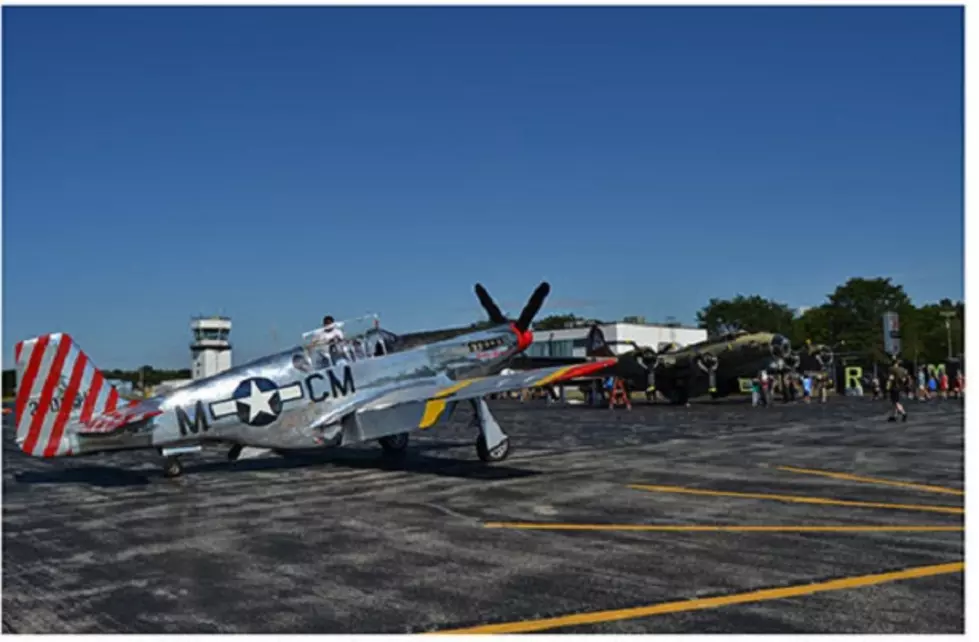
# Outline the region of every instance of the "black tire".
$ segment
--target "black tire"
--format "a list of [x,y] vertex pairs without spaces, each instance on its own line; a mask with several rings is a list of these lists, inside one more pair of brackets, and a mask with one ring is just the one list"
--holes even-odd
[[176,457],[170,457],[165,462],[163,472],[164,476],[168,478],[173,478],[181,476],[183,472],[183,465]]
[[477,437],[476,446],[477,454],[480,460],[487,463],[496,463],[504,460],[511,454],[511,448],[509,439],[507,438],[499,445],[491,451],[487,447],[485,437],[481,434]]
[[401,454],[405,452],[408,445],[410,433],[402,433],[383,437],[377,440],[386,454]]

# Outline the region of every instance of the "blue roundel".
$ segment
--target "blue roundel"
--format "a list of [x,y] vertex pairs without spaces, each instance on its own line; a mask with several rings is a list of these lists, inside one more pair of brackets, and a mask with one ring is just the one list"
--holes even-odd
[[270,424],[277,419],[282,409],[282,402],[277,385],[271,380],[261,377],[257,377],[244,380],[239,383],[231,397],[236,403],[236,410],[239,420],[246,424],[254,426],[262,426]]

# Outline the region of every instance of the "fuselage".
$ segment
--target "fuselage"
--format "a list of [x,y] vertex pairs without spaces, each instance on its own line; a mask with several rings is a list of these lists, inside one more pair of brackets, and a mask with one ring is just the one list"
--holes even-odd
[[324,429],[362,405],[395,390],[433,384],[450,384],[456,380],[493,374],[530,343],[530,334],[507,324],[413,348],[376,356],[369,336],[355,351],[349,339],[336,351],[301,345],[254,361],[148,400],[162,412],[135,430],[92,436],[75,434],[74,454],[84,454],[98,451],[153,447],[162,449],[209,442],[220,442],[278,449],[302,449],[324,446]]
[[682,388],[682,397],[695,396],[708,392],[710,388],[710,373],[713,368],[715,390],[710,392],[722,395],[736,389],[737,378],[753,376],[761,370],[778,368],[791,353],[791,345],[787,338],[777,333],[760,332],[756,333],[738,333],[693,344],[657,355],[653,370],[656,388],[668,395]]

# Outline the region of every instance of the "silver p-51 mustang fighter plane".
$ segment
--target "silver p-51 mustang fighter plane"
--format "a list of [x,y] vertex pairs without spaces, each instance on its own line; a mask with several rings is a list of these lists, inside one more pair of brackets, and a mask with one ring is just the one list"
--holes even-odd
[[16,356],[19,386],[15,404],[16,440],[22,450],[37,457],[76,456],[108,451],[156,448],[165,459],[164,474],[177,477],[183,470],[178,456],[201,451],[204,443],[228,444],[230,461],[277,452],[343,446],[376,439],[387,453],[405,451],[410,431],[431,428],[447,421],[460,401],[470,401],[478,434],[475,447],[481,461],[500,462],[509,455],[510,443],[490,412],[485,395],[553,383],[596,372],[614,364],[615,358],[572,366],[536,369],[509,375],[495,374],[532,342],[531,322],[549,292],[549,284],[541,283],[516,321],[507,319],[479,283],[474,290],[494,327],[410,349],[399,345],[398,336],[380,328],[376,318],[362,331],[353,331],[347,322],[343,338],[326,345],[305,339],[299,346],[240,366],[155,397],[126,402],[66,333],[48,334],[17,343]]

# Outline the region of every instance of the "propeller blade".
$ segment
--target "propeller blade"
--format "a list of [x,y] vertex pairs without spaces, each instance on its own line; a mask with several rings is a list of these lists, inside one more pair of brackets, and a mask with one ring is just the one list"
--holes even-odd
[[475,292],[482,306],[487,313],[490,320],[496,324],[504,324],[508,321],[485,289],[480,283],[475,284]]
[[550,291],[550,285],[546,282],[542,282],[535,290],[527,304],[524,308],[515,324],[518,329],[523,332],[528,330],[535,315],[538,313]]

